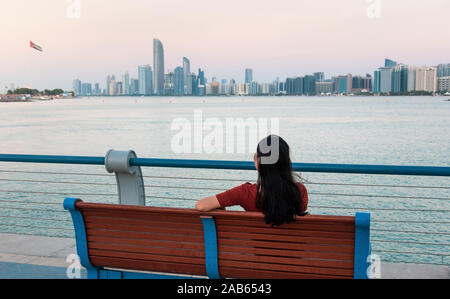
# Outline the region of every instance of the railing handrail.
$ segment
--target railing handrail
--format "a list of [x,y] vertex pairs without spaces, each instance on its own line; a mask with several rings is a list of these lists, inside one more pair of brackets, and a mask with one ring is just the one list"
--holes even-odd
[[[389,165],[339,164],[309,163],[293,163],[293,170],[301,172],[337,173],[358,174],[398,175],[437,176],[450,176],[450,167],[434,166],[411,166]],[[207,160],[173,159],[147,158],[131,158],[129,162],[131,166],[153,167],[176,168],[191,168],[237,170],[255,170],[254,162],[241,161]],[[81,156],[42,155],[0,154],[0,162],[15,162],[65,164],[94,165],[105,165],[105,157]]]

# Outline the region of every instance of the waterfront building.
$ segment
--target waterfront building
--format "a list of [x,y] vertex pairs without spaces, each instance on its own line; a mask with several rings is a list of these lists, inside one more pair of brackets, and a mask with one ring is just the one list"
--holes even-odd
[[164,86],[164,95],[173,96],[175,93],[175,76],[174,72],[170,72],[165,75]]
[[163,45],[159,39],[154,39],[153,42],[153,66],[154,70],[153,87],[153,91],[158,95],[162,95],[164,92],[164,52]]
[[220,87],[220,83],[216,81],[211,83],[211,94],[214,95],[218,95],[219,93]]
[[[73,79],[73,91],[75,96],[80,95],[81,95],[81,86],[82,84],[80,80],[79,79],[75,79],[74,81]],[[16,89],[9,89],[13,91]]]
[[315,84],[316,81],[315,76],[308,75],[303,78],[303,94],[310,95],[314,95],[316,91]]
[[333,93],[333,82],[331,81],[316,81],[315,84],[315,93],[320,95],[321,94],[329,94]]
[[253,95],[258,95],[260,90],[260,88],[258,82],[254,81],[253,80],[250,84],[249,82],[250,87],[249,92],[248,94]]
[[350,75],[343,75],[337,76],[332,78],[333,86],[333,92],[339,94],[344,94],[349,93],[351,92],[352,84],[352,75],[348,74]]
[[190,73],[186,75],[184,83],[184,95],[193,95],[194,86],[195,80],[194,80],[195,75],[191,73]]
[[379,69],[375,71],[374,76],[375,83],[374,84],[374,92],[377,93],[390,93],[392,90],[392,67],[380,67]]
[[81,86],[81,95],[86,96],[91,96],[92,94],[92,84],[90,83],[82,83]]
[[448,77],[439,77],[438,80],[438,90],[441,92],[450,92],[450,76],[446,76]]
[[260,94],[262,95],[266,95],[273,94],[273,84],[269,83],[262,83],[260,86]]
[[[182,63],[183,67],[184,81],[184,94],[187,95],[192,95],[192,87],[188,87],[189,84],[192,84],[192,82],[189,82],[187,77],[191,74],[190,69],[190,61],[188,58],[184,57],[183,58]],[[187,92],[190,91],[190,93]]]
[[108,89],[108,94],[111,96],[113,96],[117,94],[117,85],[115,79],[111,79],[110,82]]
[[241,82],[237,84],[237,94],[240,95],[245,95],[245,83]]
[[417,67],[416,70],[416,86],[415,90],[418,91],[432,92],[436,92],[437,88],[437,69],[433,67]]
[[176,67],[174,71],[174,95],[176,96],[180,96],[184,95],[184,72],[183,67]]
[[99,84],[100,83],[95,83],[94,93],[95,95],[99,95],[101,94],[101,90]]
[[127,71],[123,76],[122,80],[123,84],[123,89],[122,94],[127,95],[131,94],[130,93],[130,79],[129,74]]
[[407,91],[410,92],[414,92],[416,89],[416,70],[417,68],[413,66],[409,66],[408,69],[408,76]]
[[123,82],[117,82],[116,85],[116,89],[115,94],[118,95],[122,95],[123,93]]
[[130,95],[138,95],[139,93],[139,80],[135,78],[131,78],[130,81]]
[[230,93],[230,87],[226,79],[222,79],[221,81],[220,88],[220,94],[225,95],[229,95]]
[[316,82],[321,82],[325,80],[325,77],[324,72],[317,72],[313,74],[314,77]]
[[385,67],[395,67],[397,64],[398,63],[390,59],[388,59],[386,57],[385,62]]
[[285,86],[286,94],[291,95],[302,95],[304,92],[304,77],[294,77],[292,78],[287,78],[286,81]]
[[439,64],[437,67],[437,77],[446,77],[450,76],[450,63],[446,64]]
[[245,83],[247,84],[253,82],[253,70],[249,68],[248,67],[245,71]]
[[198,71],[199,83],[199,85],[205,85],[206,83],[206,81],[204,71],[202,71],[199,67]]
[[138,71],[139,89],[139,94],[142,95],[151,95],[154,93],[153,90],[153,76],[152,69],[150,65],[144,65],[138,67]]
[[408,66],[407,66],[403,64],[399,64],[392,68],[392,92],[407,92],[408,88]]
[[107,75],[106,84],[106,92],[103,94],[107,95],[111,94],[109,93],[110,89],[110,84],[111,80],[115,79],[113,74],[112,76],[108,75]]

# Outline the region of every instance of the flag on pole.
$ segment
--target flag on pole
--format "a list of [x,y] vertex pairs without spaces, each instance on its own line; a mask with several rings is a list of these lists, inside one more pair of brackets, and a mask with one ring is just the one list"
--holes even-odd
[[42,52],[43,51],[41,47],[31,41],[30,42],[30,47]]

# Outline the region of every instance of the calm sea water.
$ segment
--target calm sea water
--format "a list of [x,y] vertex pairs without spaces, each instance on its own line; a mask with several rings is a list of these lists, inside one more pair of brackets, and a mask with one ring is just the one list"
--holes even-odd
[[[227,118],[279,119],[279,133],[291,146],[293,161],[303,163],[331,163],[429,166],[450,166],[450,102],[444,97],[257,97],[178,98],[174,97],[126,98],[95,97],[45,102],[0,104],[0,152],[12,154],[40,154],[102,156],[110,149],[123,150],[134,149],[140,157],[235,160],[251,160],[254,153],[237,154],[175,153],[170,143],[177,132],[171,129],[173,119],[182,118],[194,121],[194,110],[201,110],[204,119],[216,118],[224,123]],[[373,248],[384,260],[449,263],[449,259],[440,255],[450,255],[449,219],[450,179],[446,178],[301,173],[310,194],[310,213],[317,214],[353,215],[357,211],[370,211],[374,221],[372,227]],[[68,215],[61,208],[63,197],[72,196],[95,202],[117,202],[115,180],[101,166],[90,166],[0,163],[0,231],[69,237],[73,236]],[[147,204],[159,206],[193,207],[196,199],[236,186],[242,182],[255,180],[256,173],[247,171],[185,170],[144,168]],[[194,178],[219,178],[215,181],[201,181]],[[413,252],[409,254],[390,253],[390,251]],[[191,179],[168,179],[175,176]],[[393,233],[385,230],[404,231]],[[397,187],[406,185],[416,188]],[[189,187],[210,189],[189,189]],[[427,256],[416,254],[426,252]]]

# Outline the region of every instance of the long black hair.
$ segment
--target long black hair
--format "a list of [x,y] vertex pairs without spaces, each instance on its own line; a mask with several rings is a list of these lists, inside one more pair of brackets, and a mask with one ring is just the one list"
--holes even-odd
[[291,163],[289,146],[281,137],[274,135],[270,135],[261,141],[258,145],[256,154],[259,161],[258,168],[257,194],[256,205],[264,214],[266,223],[275,226],[294,221],[296,215],[302,216],[307,215],[301,209],[302,194],[296,183]]

